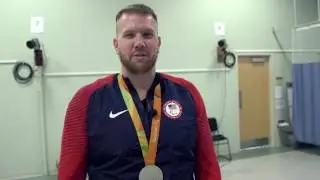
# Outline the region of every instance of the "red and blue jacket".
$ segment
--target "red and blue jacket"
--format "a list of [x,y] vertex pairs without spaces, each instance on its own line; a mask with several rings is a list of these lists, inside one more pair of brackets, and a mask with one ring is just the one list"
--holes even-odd
[[[61,148],[58,172],[58,180],[84,180],[88,174],[90,180],[138,180],[139,172],[145,165],[136,132],[129,114],[126,110],[126,105],[122,98],[117,79],[117,74],[113,74],[86,85],[79,89],[72,98],[67,108],[62,136]],[[155,113],[152,107],[153,94],[155,86],[160,82],[162,95],[162,106],[171,102],[178,104],[180,108],[178,116],[172,117],[164,110],[161,114],[161,124],[157,154],[156,159],[156,165],[162,169],[164,180],[193,180],[195,176],[195,180],[221,180],[221,175],[214,148],[205,107],[203,100],[199,92],[193,84],[187,80],[162,73],[157,73],[154,82],[145,99],[142,103],[137,93],[128,79],[125,80],[134,100],[139,113],[148,138],[150,137],[151,121]],[[117,118],[109,115],[119,112]]]

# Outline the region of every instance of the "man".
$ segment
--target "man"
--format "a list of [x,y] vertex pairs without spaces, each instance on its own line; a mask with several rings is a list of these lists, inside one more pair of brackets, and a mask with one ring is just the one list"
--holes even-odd
[[158,32],[157,16],[151,8],[140,3],[128,6],[120,11],[116,17],[117,35],[113,42],[116,51],[120,58],[121,64],[121,72],[98,80],[79,89],[70,102],[67,110],[63,132],[61,152],[58,173],[58,180],[84,180],[87,173],[90,180],[136,180],[140,179],[189,180],[193,179],[202,180],[222,180],[213,145],[204,104],[200,94],[193,84],[183,79],[156,72],[155,66],[161,42]]

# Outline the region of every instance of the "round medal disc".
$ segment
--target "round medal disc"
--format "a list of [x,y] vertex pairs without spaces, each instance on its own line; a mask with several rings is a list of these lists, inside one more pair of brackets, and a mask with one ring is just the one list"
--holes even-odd
[[158,167],[154,165],[148,165],[146,166],[140,171],[139,176],[139,180],[163,180],[163,175],[162,170]]

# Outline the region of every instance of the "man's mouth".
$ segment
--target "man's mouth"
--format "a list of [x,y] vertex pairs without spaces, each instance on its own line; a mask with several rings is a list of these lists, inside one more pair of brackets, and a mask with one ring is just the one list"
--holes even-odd
[[146,57],[148,55],[144,53],[138,53],[133,55],[136,57]]

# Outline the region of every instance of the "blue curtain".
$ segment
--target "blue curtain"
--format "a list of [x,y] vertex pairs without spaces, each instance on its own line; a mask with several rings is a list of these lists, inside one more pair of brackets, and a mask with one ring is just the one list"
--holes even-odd
[[316,145],[320,145],[320,63],[305,63],[303,64],[294,64],[293,67],[293,108],[293,116],[292,123],[295,137],[297,141],[304,143],[312,144]]

